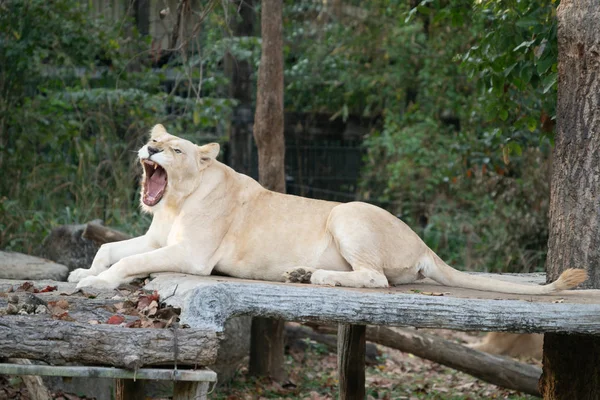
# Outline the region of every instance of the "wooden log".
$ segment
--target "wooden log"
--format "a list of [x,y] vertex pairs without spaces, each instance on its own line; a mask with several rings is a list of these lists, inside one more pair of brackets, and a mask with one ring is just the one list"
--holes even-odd
[[[526,296],[527,300],[497,300],[418,295],[394,292],[390,290],[361,290],[300,285],[254,282],[208,278],[198,278],[204,284],[194,287],[187,297],[188,305],[182,309],[182,318],[191,326],[212,326],[218,330],[229,317],[240,315],[265,316],[284,319],[288,321],[384,325],[393,326],[410,326],[422,328],[441,328],[468,331],[503,331],[541,333],[548,332],[580,333],[600,335],[600,308],[596,290],[586,298],[576,297],[585,291],[574,292],[571,298],[569,292],[562,293],[563,302],[552,303],[552,298],[540,299],[545,296]],[[170,281],[171,288],[164,287],[166,293],[176,285],[193,285],[192,277],[187,276],[186,282]]]
[[0,353],[4,357],[42,360],[55,365],[62,365],[70,362],[88,365],[110,365],[133,369],[148,365],[172,364],[175,360],[178,364],[200,365],[211,365],[217,358],[218,338],[214,331],[203,329],[135,329],[103,324],[95,325],[84,323],[37,318],[33,316],[10,315],[0,318]]
[[[516,390],[533,395],[540,396],[537,384],[542,372],[540,367],[519,362],[511,359],[482,352],[436,336],[423,333],[415,330],[396,328],[390,328],[378,326],[369,326],[366,330],[366,340],[418,356],[469,374],[486,382],[510,389]],[[320,332],[335,333],[335,326],[312,326]]]
[[126,240],[131,238],[131,236],[119,231],[102,225],[94,222],[88,222],[82,234],[82,237],[92,241],[99,245],[107,243],[119,241]]
[[366,326],[360,325],[339,324],[338,331],[338,350],[337,359],[339,383],[339,400],[363,400],[365,397],[365,338]]

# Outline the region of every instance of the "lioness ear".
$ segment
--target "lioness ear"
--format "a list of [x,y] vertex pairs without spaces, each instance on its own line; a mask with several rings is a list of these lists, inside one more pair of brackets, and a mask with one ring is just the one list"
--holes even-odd
[[198,148],[198,152],[197,156],[198,156],[199,163],[204,164],[202,163],[207,163],[213,160],[218,156],[220,149],[219,143],[209,143]]
[[150,135],[151,138],[155,138],[159,136],[163,135],[167,133],[165,127],[161,124],[156,124],[152,129]]

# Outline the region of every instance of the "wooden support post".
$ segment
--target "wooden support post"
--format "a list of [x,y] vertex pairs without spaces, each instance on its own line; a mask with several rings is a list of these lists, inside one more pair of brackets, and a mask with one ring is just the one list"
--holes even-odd
[[365,397],[365,349],[366,325],[361,325],[339,324],[338,329],[338,365],[339,387],[339,400],[363,400]]
[[116,379],[115,396],[116,400],[144,400],[144,390],[142,381],[138,380],[135,381],[130,379]]
[[173,400],[206,400],[208,392],[209,386],[209,382],[199,382],[179,381],[174,384]]
[[252,340],[250,350],[249,373],[254,376],[268,376],[279,381],[283,380],[285,376],[285,371],[283,367],[284,355],[284,320],[267,318],[255,317],[252,321],[251,336]]

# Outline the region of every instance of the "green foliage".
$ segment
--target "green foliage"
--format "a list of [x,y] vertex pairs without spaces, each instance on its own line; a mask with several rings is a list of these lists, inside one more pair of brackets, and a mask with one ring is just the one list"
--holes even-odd
[[[471,269],[530,271],[543,267],[547,234],[548,162],[554,127],[557,57],[555,3],[545,0],[510,1],[424,0],[413,4],[392,0],[378,0],[369,2],[336,2],[288,1],[284,5],[285,106],[288,111],[330,114],[344,120],[354,115],[372,122],[372,131],[365,141],[365,162],[360,197],[384,207],[407,222],[448,262]],[[258,68],[261,39],[254,37],[233,37],[230,22],[238,5],[225,3],[209,12],[198,37],[188,43],[188,52],[173,54],[162,68],[151,68],[150,39],[139,35],[130,20],[107,21],[93,15],[84,2],[73,0],[13,0],[0,3],[0,167],[5,173],[0,178],[0,248],[31,251],[53,225],[103,218],[108,224],[139,234],[149,222],[135,210],[139,169],[134,154],[153,123],[168,123],[169,131],[200,142],[208,135],[223,137],[234,101],[227,98],[229,93],[224,60],[246,60]]]
[[[472,269],[527,271],[543,268],[547,235],[548,158],[554,125],[557,58],[555,4],[549,1],[485,2],[424,0],[411,9],[405,3],[380,0],[341,10],[300,2],[288,8],[289,67],[286,71],[286,97],[290,107],[307,111],[331,113],[340,118],[356,115],[383,118],[364,142],[367,151],[361,196],[392,211],[419,232],[428,244],[445,259],[457,266]],[[312,12],[317,18],[306,18]]]
[[[210,72],[201,76],[188,73],[185,63],[172,67],[169,72],[175,79],[168,77],[167,70],[157,71],[150,68],[149,60],[139,56],[149,41],[138,35],[129,20],[110,22],[94,16],[81,1],[74,0],[12,0],[0,4],[0,127],[0,168],[5,172],[0,177],[0,248],[32,252],[51,228],[58,224],[81,223],[97,218],[133,234],[141,234],[147,227],[150,219],[136,212],[139,168],[135,155],[150,127],[156,123],[167,123],[171,132],[202,141],[208,136],[199,132],[220,130],[234,102],[225,98],[188,95],[199,79],[210,92],[211,83],[219,78]],[[165,94],[160,83],[169,79],[174,82],[174,91]]]

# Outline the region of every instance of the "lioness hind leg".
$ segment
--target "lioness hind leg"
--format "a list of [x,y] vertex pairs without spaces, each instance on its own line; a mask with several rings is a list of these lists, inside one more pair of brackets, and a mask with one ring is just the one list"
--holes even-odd
[[312,274],[317,270],[315,268],[305,267],[296,267],[287,271],[283,275],[285,282],[290,283],[310,283]]
[[380,214],[386,212],[371,205],[359,203],[348,203],[334,207],[327,222],[327,229],[332,236],[340,254],[351,267],[353,271],[340,271],[319,269],[312,274],[311,283],[322,285],[364,288],[380,288],[389,286],[388,280],[383,271],[384,259],[383,243],[387,240],[386,233],[379,225],[385,225],[386,221]]

